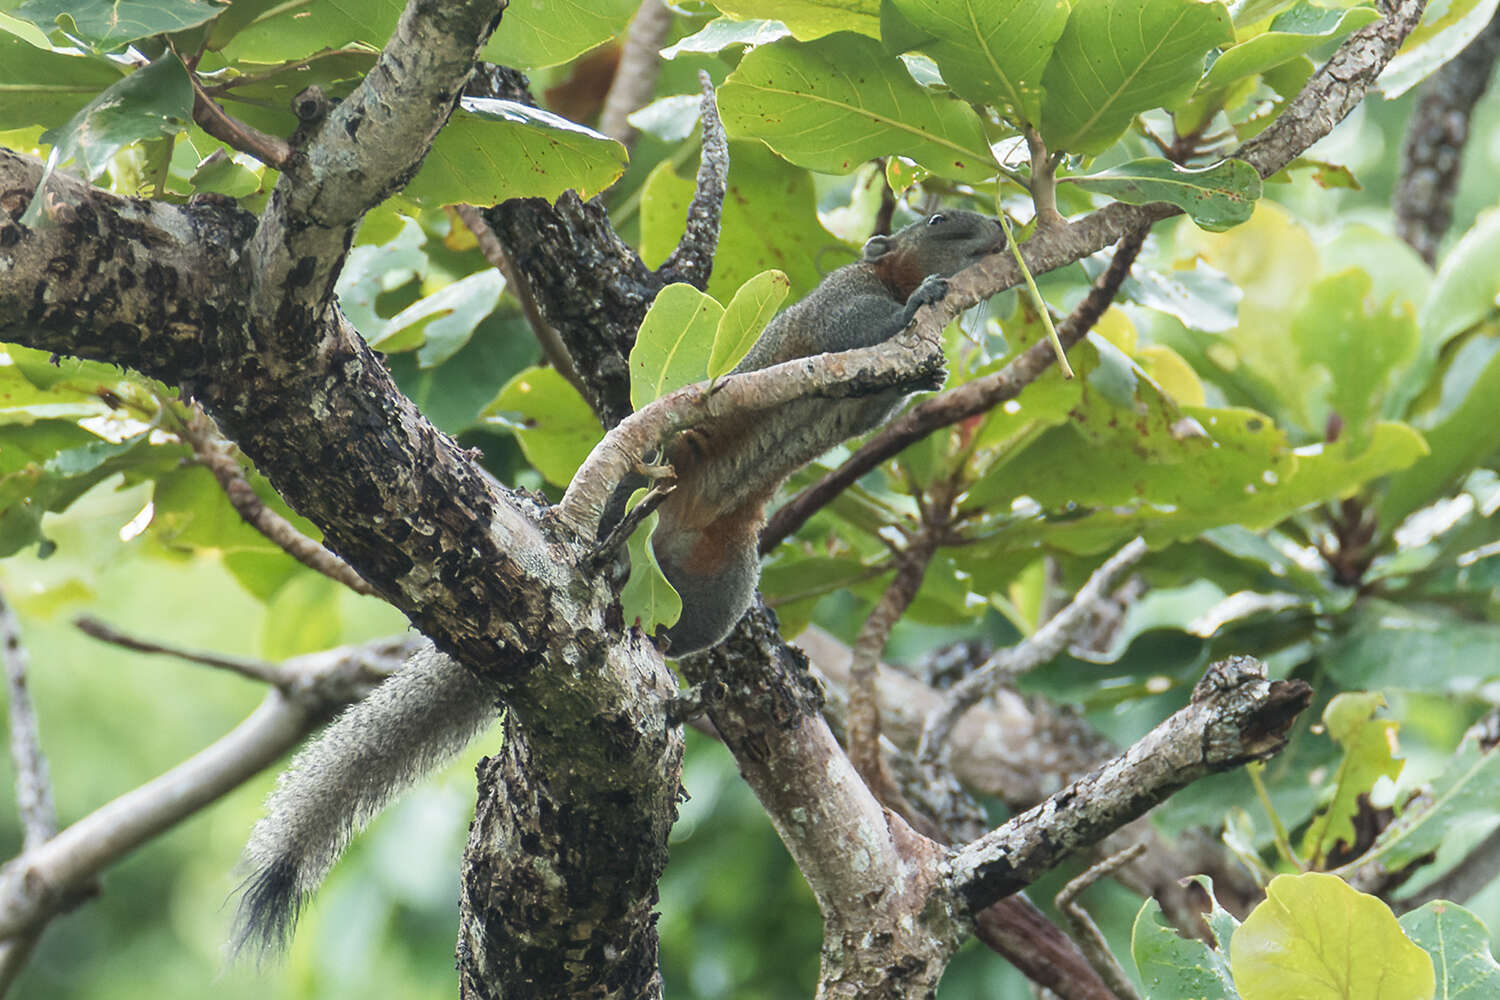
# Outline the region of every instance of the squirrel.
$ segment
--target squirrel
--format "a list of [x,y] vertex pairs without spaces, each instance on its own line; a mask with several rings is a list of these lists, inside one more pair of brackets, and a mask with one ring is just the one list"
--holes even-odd
[[[247,870],[230,947],[235,956],[248,946],[263,955],[287,944],[299,912],[354,834],[415,780],[457,755],[500,711],[495,692],[453,659],[431,647],[413,656],[367,698],[351,706],[296,755],[275,786],[245,848],[241,868]],[[878,426],[900,406],[904,394],[894,390],[856,399],[799,399],[729,425],[687,430],[664,449],[677,475],[677,487],[660,506],[652,543],[658,562],[683,601],[681,618],[664,631],[672,655],[684,655],[719,643],[749,607],[758,581],[757,543],[766,504],[790,474],[837,443]],[[733,373],[757,370],[800,357],[875,345],[907,328],[919,308],[944,297],[947,277],[1005,246],[1005,235],[997,220],[965,210],[934,213],[892,235],[871,237],[860,260],[832,272],[809,295],[773,318]],[[624,498],[641,483],[628,478],[616,492],[604,521],[624,513]]]
[[[661,570],[682,599],[681,618],[664,631],[672,655],[684,655],[713,646],[724,638],[751,604],[759,576],[758,537],[765,520],[765,507],[788,476],[833,446],[880,425],[899,408],[904,394],[894,390],[853,399],[807,398],[786,403],[772,411],[736,420],[732,425],[687,430],[667,445],[666,457],[677,475],[676,489],[661,503],[651,545]],[[875,236],[866,242],[861,259],[832,272],[808,296],[776,315],[731,374],[753,371],[798,358],[877,345],[907,328],[920,307],[940,300],[946,292],[946,278],[1006,246],[1004,232],[997,220],[977,213],[956,210],[931,214],[889,236]],[[621,490],[633,489],[640,483],[627,480]]]

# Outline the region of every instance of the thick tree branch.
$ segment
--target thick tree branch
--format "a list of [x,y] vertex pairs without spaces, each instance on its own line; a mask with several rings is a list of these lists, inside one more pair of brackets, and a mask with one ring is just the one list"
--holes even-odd
[[[459,0],[445,4],[408,3],[372,71],[313,131],[301,151],[278,180],[249,251],[251,259],[251,308],[255,315],[287,320],[288,336],[307,330],[307,317],[296,320],[296,313],[320,314],[326,307],[355,229],[366,212],[397,191],[411,178],[456,106],[480,51],[497,25],[505,4],[499,0]],[[289,341],[285,346],[301,355],[318,348],[318,343]]]
[[960,908],[973,913],[1025,886],[1073,852],[1089,846],[1199,778],[1271,756],[1284,745],[1286,731],[1311,699],[1311,689],[1301,681],[1267,681],[1263,664],[1246,656],[1215,663],[1195,687],[1191,702],[1115,758],[1037,806],[955,853],[947,884]]

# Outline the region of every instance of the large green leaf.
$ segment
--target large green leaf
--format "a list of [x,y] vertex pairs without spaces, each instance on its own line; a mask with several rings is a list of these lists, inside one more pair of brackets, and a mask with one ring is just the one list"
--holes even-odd
[[1248,220],[1261,193],[1261,179],[1256,170],[1246,161],[1230,159],[1202,168],[1186,168],[1161,158],[1146,158],[1131,161],[1091,175],[1062,177],[1065,182],[1135,205],[1163,202],[1182,208],[1202,229],[1218,232],[1232,228]]
[[570,188],[586,199],[608,187],[623,173],[627,157],[624,147],[616,141],[544,110],[501,99],[469,98],[439,134],[415,178],[403,191],[403,198],[429,206],[459,203],[491,204],[517,197],[540,197],[551,201]]
[[852,31],[874,38],[880,38],[880,0],[715,0],[714,6],[725,13],[741,20],[756,18],[777,20],[785,24],[795,37],[801,40],[811,40],[841,31]]
[[873,157],[896,154],[910,157],[940,176],[978,182],[994,175],[994,162],[978,116],[969,105],[917,85],[898,58],[887,54],[877,41],[845,31],[810,43],[783,41],[751,50],[718,91],[724,125],[732,137],[760,139],[788,161],[826,173],[848,173]]
[[[339,48],[358,42],[380,49],[389,38],[405,5],[399,0],[366,0],[358,4],[341,3],[336,0],[309,0],[305,2],[278,4],[255,0],[256,5],[270,8],[258,14],[258,19],[229,38],[216,38],[215,43],[223,46],[225,57],[255,63],[280,63],[308,57],[321,50]],[[235,0],[232,11],[247,0]]]
[[1425,952],[1405,936],[1390,909],[1376,897],[1357,892],[1335,876],[1318,873],[1277,876],[1268,886],[1266,900],[1256,907],[1236,931],[1229,949],[1235,984],[1243,1000],[1426,1000],[1434,995],[1434,966]]
[[44,133],[41,140],[55,145],[57,167],[76,159],[88,179],[97,177],[116,153],[134,142],[171,136],[183,131],[191,117],[193,94],[186,70],[174,54],[168,52],[149,65],[117,81],[96,97],[63,126]]
[[1446,615],[1418,608],[1367,602],[1359,619],[1347,625],[1343,636],[1323,657],[1325,669],[1336,682],[1350,688],[1419,690],[1441,693],[1469,689],[1500,674],[1500,625],[1457,621]]
[[[899,12],[902,23],[916,29],[913,37],[899,48],[919,48],[939,65],[946,83],[969,101],[983,105],[1004,105],[1028,122],[1040,118],[1042,73],[1068,18],[1069,8],[1065,0],[885,0],[884,9]],[[887,45],[894,43],[890,29],[883,34]]]
[[1221,3],[1186,2],[1182,0],[1077,0],[1043,76],[1044,97],[1040,127],[1050,151],[1095,154],[1113,144],[1139,112],[1176,103],[1190,94],[1202,75],[1206,54],[1215,47],[1232,43],[1234,36],[1229,14]]
[[54,126],[62,124],[98,94],[121,79],[120,69],[106,59],[69,55],[38,48],[11,34],[0,32],[0,130],[16,129],[31,125]]
[[724,308],[718,301],[684,282],[667,285],[658,295],[642,322],[629,358],[632,408],[636,410],[679,388],[705,379],[708,361]]
[[[724,302],[756,274],[773,269],[784,272],[791,282],[791,298],[798,299],[816,287],[825,273],[853,260],[855,254],[818,223],[816,192],[809,172],[785,162],[758,143],[738,142],[730,144],[730,170],[718,247],[707,291]],[[642,258],[653,267],[664,261],[680,239],[694,190],[693,179],[679,177],[665,161],[652,170],[641,190]]]
[[514,433],[528,461],[551,483],[564,487],[603,434],[596,417],[574,387],[553,368],[528,368],[511,379],[481,415],[491,425],[508,428]]
[[527,69],[537,69],[563,63],[622,34],[640,5],[636,0],[511,0],[498,27],[482,54],[484,60]]
[[1205,75],[1200,85],[1200,91],[1217,90],[1245,77],[1264,72],[1309,52],[1328,41],[1340,38],[1379,19],[1380,13],[1371,7],[1361,6],[1343,10],[1330,10],[1304,1],[1275,18],[1268,30],[1245,39],[1225,50]]
[[1305,398],[1303,415],[1308,427],[1326,427],[1334,417],[1343,425],[1342,433],[1354,435],[1361,442],[1383,410],[1383,402],[1403,368],[1415,358],[1420,338],[1410,311],[1376,295],[1372,276],[1361,270],[1349,270],[1324,279],[1311,287],[1291,326],[1291,340],[1301,357],[1303,370],[1320,368],[1332,377],[1321,399]]
[[1453,902],[1433,901],[1400,917],[1400,924],[1409,938],[1428,953],[1435,965],[1440,986],[1439,1000],[1487,1000],[1500,995],[1500,968],[1491,952],[1491,936],[1489,930],[1472,912]]
[[221,13],[225,8],[212,0],[27,0],[13,13],[49,32],[62,28],[69,35],[87,42],[100,51],[112,50],[136,39],[176,32],[202,24]]

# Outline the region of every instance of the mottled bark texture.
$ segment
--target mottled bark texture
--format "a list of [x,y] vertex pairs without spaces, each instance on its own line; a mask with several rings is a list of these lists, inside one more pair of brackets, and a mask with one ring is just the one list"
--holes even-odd
[[[675,685],[656,651],[621,640],[617,606],[606,580],[578,569],[586,547],[545,525],[541,506],[485,477],[467,453],[426,421],[331,302],[332,286],[360,216],[413,175],[430,139],[445,123],[477,53],[499,16],[499,3],[411,4],[372,74],[308,138],[259,219],[216,205],[174,206],[114,197],[59,175],[45,194],[54,208],[35,228],[18,225],[41,174],[36,161],[0,151],[0,338],[66,354],[131,365],[198,398],[293,506],[324,530],[326,542],[442,648],[489,680],[528,739],[531,765],[523,777],[549,790],[546,797],[487,781],[481,791],[481,810],[511,809],[510,802],[543,802],[550,815],[568,817],[565,841],[527,839],[528,864],[547,868],[553,895],[535,901],[527,917],[539,931],[529,942],[503,936],[487,938],[486,966],[463,970],[476,995],[493,995],[485,976],[528,964],[509,949],[596,940],[620,982],[648,982],[655,976],[655,931],[650,912],[679,786],[680,734],[666,723],[663,703]],[[604,966],[575,963],[541,995],[596,994]],[[480,840],[471,846],[470,869],[493,872],[513,862],[509,842]],[[617,866],[628,857],[632,877],[603,878],[598,858]],[[486,926],[506,917],[481,910],[465,918]],[[506,910],[511,902],[478,892],[468,896]]]
[[1438,244],[1449,229],[1474,107],[1490,85],[1500,47],[1500,14],[1455,58],[1436,72],[1422,87],[1408,124],[1402,150],[1401,177],[1392,198],[1397,234],[1417,251],[1430,266],[1436,264]]

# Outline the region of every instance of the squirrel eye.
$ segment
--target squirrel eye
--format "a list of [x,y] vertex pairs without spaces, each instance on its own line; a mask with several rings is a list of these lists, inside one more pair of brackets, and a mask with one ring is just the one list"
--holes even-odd
[[940,214],[935,214],[929,217],[927,221],[927,225],[931,226],[940,224],[946,220],[945,216],[939,213]]

